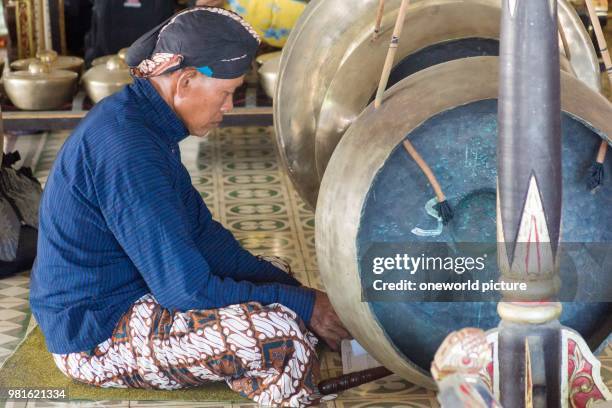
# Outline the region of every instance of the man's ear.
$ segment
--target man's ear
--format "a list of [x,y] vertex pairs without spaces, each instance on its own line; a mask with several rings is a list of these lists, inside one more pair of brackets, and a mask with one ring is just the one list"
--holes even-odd
[[181,70],[178,74],[178,78],[176,84],[176,94],[180,97],[185,95],[192,83],[197,77],[198,73],[195,69],[191,68],[186,68]]

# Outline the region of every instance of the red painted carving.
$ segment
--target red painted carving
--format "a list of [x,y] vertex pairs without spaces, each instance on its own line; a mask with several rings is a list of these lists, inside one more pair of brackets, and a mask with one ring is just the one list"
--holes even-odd
[[593,378],[593,366],[585,357],[575,341],[568,338],[568,378],[570,407],[575,408],[584,408],[588,407],[596,401],[605,399],[603,393],[598,387]]

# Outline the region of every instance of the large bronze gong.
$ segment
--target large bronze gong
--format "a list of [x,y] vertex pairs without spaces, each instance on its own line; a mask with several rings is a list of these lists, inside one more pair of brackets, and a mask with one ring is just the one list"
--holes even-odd
[[[379,78],[400,1],[390,0],[386,1],[382,35],[375,41],[371,41],[372,28],[378,4],[377,0],[342,1],[319,0],[311,3],[292,32],[282,56],[274,109],[275,129],[282,159],[296,188],[306,203],[314,208],[321,178],[333,149],[345,130],[371,99]],[[421,0],[410,2],[390,84],[420,69],[452,59],[480,55],[496,55],[499,32],[500,0]],[[561,0],[559,10],[559,15],[570,50],[572,67],[577,76],[596,90],[599,86],[599,69],[594,49],[576,13],[566,0]]]
[[[448,333],[459,328],[473,326],[489,329],[498,324],[495,302],[362,302],[363,278],[368,271],[361,267],[364,251],[373,242],[399,242],[420,245],[436,243],[492,242],[495,249],[495,198],[497,122],[498,57],[475,57],[440,64],[418,72],[403,80],[387,91],[381,107],[376,111],[371,104],[356,118],[336,148],[323,178],[316,211],[316,245],[318,262],[324,285],[338,314],[351,333],[374,357],[388,368],[415,384],[433,387],[428,371],[434,352]],[[563,187],[562,242],[612,242],[612,187],[609,183],[596,194],[589,193],[584,185],[586,172],[602,139],[610,140],[612,133],[612,104],[572,75],[562,72]],[[400,143],[407,137],[436,174],[448,199],[455,207],[455,218],[435,236],[423,236],[415,232],[415,227],[426,229],[436,225],[426,210],[426,203],[434,196],[430,185]],[[595,333],[611,321],[609,303],[564,304],[562,323],[577,330],[596,347],[601,340]],[[592,275],[591,283],[608,277]],[[608,256],[604,271],[612,265],[612,257]],[[612,165],[607,161],[605,170],[612,173]],[[572,260],[578,266],[583,258]]]

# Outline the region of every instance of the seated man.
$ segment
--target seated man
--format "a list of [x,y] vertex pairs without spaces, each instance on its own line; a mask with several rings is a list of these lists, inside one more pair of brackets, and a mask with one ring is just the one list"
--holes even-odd
[[224,113],[232,109],[232,95],[248,71],[259,41],[254,31],[237,15],[219,8],[193,8],[180,13],[136,41],[129,50],[127,61],[135,78],[134,84],[96,105],[62,146],[48,180],[40,207],[40,227],[37,258],[31,281],[31,307],[59,368],[67,377],[96,386],[174,389],[196,386],[209,381],[226,381],[232,389],[264,405],[300,406],[318,403],[319,364],[315,352],[316,334],[334,348],[348,335],[324,293],[304,287],[281,268],[244,250],[227,230],[213,220],[180,159],[178,142],[190,135],[203,136],[220,123]]

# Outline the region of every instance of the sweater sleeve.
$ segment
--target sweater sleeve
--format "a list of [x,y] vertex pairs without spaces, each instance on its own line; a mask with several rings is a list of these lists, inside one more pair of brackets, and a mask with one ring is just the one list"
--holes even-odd
[[[293,286],[301,286],[300,282],[281,269],[275,267],[272,263],[259,259],[241,246],[232,233],[212,218],[211,214],[197,191],[193,188],[193,194],[199,208],[199,220],[198,224],[199,238],[196,242],[200,251],[208,261],[213,273],[219,276],[228,277],[238,280],[245,280],[256,283],[280,283]],[[222,256],[214,256],[221,253],[228,255]]]
[[177,173],[168,162],[172,160],[155,144],[145,138],[133,137],[124,148],[109,155],[97,165],[94,175],[99,204],[108,227],[140,273],[149,288],[161,305],[167,308],[182,310],[215,308],[252,301],[263,304],[280,303],[294,310],[305,322],[309,322],[314,304],[314,292],[310,289],[274,283],[258,284],[215,275],[190,234],[190,220],[188,212],[178,192],[172,187]]

